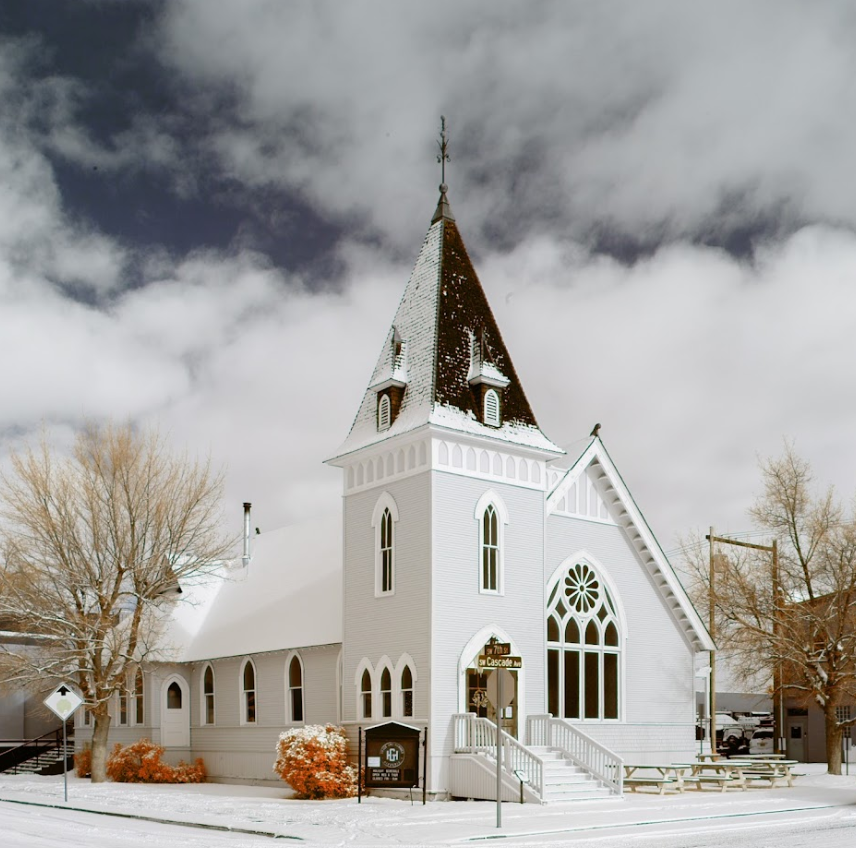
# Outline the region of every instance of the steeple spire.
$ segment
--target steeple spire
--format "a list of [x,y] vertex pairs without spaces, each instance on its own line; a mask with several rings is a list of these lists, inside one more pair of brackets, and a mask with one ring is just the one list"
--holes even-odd
[[454,221],[455,219],[450,207],[447,196],[448,187],[445,180],[445,163],[451,159],[448,153],[448,139],[446,131],[446,121],[445,116],[441,116],[441,126],[440,139],[437,143],[440,151],[437,157],[437,161],[441,166],[441,183],[439,187],[440,195],[437,207],[431,222],[433,224],[442,219]]

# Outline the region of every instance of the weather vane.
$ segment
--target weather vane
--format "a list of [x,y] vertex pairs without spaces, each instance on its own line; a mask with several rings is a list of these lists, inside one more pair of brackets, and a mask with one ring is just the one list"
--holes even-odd
[[441,116],[441,127],[440,140],[437,142],[440,152],[437,157],[437,162],[441,164],[441,182],[444,187],[446,183],[445,176],[445,163],[450,160],[448,153],[448,140],[446,132],[446,121],[445,116]]

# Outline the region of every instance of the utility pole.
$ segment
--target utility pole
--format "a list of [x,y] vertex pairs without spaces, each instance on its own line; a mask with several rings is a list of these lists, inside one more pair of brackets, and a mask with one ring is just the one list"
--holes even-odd
[[[780,612],[782,604],[781,589],[779,577],[777,540],[774,539],[772,545],[768,546],[715,536],[712,526],[709,535],[705,537],[710,543],[710,633],[714,638],[714,611],[715,607],[714,578],[714,542],[740,547],[763,551],[771,554],[772,560],[773,621],[772,625],[774,641],[780,630]],[[781,661],[777,658],[773,672],[773,713],[775,728],[776,747],[779,753],[784,753],[784,723],[782,689],[782,674]],[[711,652],[711,712],[715,706],[714,652]],[[712,716],[711,722],[715,732],[715,716]],[[715,734],[712,742],[715,746]]]

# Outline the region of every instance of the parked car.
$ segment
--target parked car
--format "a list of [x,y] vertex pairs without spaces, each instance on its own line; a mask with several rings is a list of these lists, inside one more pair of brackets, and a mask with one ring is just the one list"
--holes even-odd
[[748,753],[753,754],[772,754],[774,751],[774,732],[773,728],[767,727],[760,727],[753,732],[748,745],[749,750]]

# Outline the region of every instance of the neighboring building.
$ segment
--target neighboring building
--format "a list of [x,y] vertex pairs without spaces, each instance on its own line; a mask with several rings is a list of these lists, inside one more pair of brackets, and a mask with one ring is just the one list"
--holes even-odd
[[[250,563],[230,569],[226,580],[176,616],[170,647],[173,661],[156,664],[117,706],[111,739],[123,741],[145,734],[167,746],[173,757],[203,757],[214,779],[269,780],[276,738],[283,729],[302,723],[341,722],[355,740],[357,728],[391,719],[428,729],[428,791],[434,796],[494,797],[483,773],[490,751],[478,753],[472,730],[492,714],[485,701],[486,679],[477,662],[486,642],[494,637],[522,658],[522,668],[512,671],[514,698],[503,714],[503,727],[522,743],[514,750],[534,770],[544,744],[567,746],[589,737],[610,751],[635,761],[682,761],[695,751],[694,658],[712,647],[710,637],[597,434],[568,457],[541,432],[457,229],[443,185],[435,214],[350,432],[328,463],[343,469],[342,517],[256,536]],[[76,738],[81,745],[88,734],[82,717]]]

